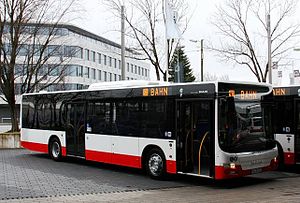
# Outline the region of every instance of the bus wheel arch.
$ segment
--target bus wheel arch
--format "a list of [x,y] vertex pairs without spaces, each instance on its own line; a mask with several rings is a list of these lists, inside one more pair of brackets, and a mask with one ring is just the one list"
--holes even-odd
[[163,179],[166,175],[166,160],[165,155],[162,149],[159,147],[155,145],[147,145],[143,151],[142,156],[142,165],[144,169],[151,178],[156,179]]
[[62,147],[59,137],[55,135],[51,135],[48,143],[48,152],[50,157],[55,161],[60,161],[62,158]]

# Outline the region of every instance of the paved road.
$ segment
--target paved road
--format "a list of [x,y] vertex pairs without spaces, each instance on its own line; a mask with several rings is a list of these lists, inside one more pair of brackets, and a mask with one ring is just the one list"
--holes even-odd
[[199,178],[182,176],[173,176],[169,181],[157,181],[151,179],[138,170],[131,169],[101,164],[75,159],[68,159],[63,162],[55,162],[49,159],[47,155],[20,150],[0,150],[0,203],[5,202],[118,202],[226,202],[300,202],[300,169],[296,167],[286,172],[273,172],[260,174],[235,180],[215,182],[211,180]]

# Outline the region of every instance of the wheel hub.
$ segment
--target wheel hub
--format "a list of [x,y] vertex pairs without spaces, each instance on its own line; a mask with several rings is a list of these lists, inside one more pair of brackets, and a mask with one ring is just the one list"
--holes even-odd
[[56,142],[54,142],[52,146],[52,154],[54,158],[58,158],[60,153],[60,147],[58,143]]
[[163,167],[163,161],[161,157],[157,154],[152,154],[150,158],[148,163],[150,171],[153,175],[158,176],[161,171]]

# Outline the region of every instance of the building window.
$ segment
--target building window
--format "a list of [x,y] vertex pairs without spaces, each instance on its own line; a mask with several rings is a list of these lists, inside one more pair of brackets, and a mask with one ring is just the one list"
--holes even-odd
[[117,81],[117,74],[114,74],[114,81]]
[[[15,64],[15,75],[18,76],[22,76],[26,75],[26,72],[24,66],[21,64]],[[1,89],[0,91],[1,93]]]
[[29,53],[29,46],[26,44],[21,44],[19,47],[18,51],[18,55],[21,56],[27,56]]
[[102,55],[104,56],[104,65],[107,65],[107,56],[106,55]]
[[96,70],[93,68],[91,68],[91,78],[95,80],[96,78]]
[[78,66],[77,72],[78,70],[77,75],[79,77],[83,77],[83,66]]
[[109,81],[112,81],[112,73],[109,73]]
[[87,49],[85,49],[85,58],[86,60],[90,60],[90,51]]
[[102,54],[98,53],[98,63],[101,64],[101,55]]
[[114,57],[114,68],[117,68],[117,61]]
[[104,81],[107,81],[107,73],[108,72],[104,71]]
[[137,65],[135,65],[135,74],[137,74]]
[[139,65],[138,70],[138,75],[141,75],[141,67]]
[[82,58],[82,48],[77,46],[64,46],[64,57],[71,57]]
[[109,58],[109,67],[112,67],[112,59],[109,55],[108,60]]
[[96,60],[96,58],[95,51],[91,51],[91,58],[94,63]]
[[121,60],[118,60],[119,64],[119,69],[121,69]]
[[76,76],[76,67],[77,69],[76,65],[66,65],[65,68],[66,72],[65,70],[67,76]]
[[61,46],[57,45],[48,45],[48,56],[60,56],[64,55],[62,54],[62,50]]
[[67,75],[68,74],[66,70],[67,68],[67,66],[62,66],[64,67],[57,65],[59,64],[48,64],[47,67],[47,71],[49,76],[59,76],[62,72],[63,70],[65,75]]
[[134,71],[134,67],[132,63],[131,65],[131,73],[135,72]]
[[145,74],[146,78],[148,75],[148,71],[149,70],[145,69]]
[[142,68],[141,67],[142,71],[142,76],[144,76],[144,69]]
[[131,71],[130,70],[130,66],[128,62],[127,64],[127,72]]
[[98,70],[98,80],[101,81],[101,70]]
[[85,67],[84,72],[84,76],[85,78],[89,78],[90,76],[90,72],[89,74],[90,68],[89,67]]

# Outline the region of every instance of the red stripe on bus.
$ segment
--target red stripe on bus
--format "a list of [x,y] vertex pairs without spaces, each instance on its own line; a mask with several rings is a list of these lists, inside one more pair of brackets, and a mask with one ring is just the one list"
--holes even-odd
[[295,154],[293,153],[284,152],[284,164],[290,165],[295,164]]
[[112,164],[120,165],[122,166],[126,166],[136,168],[142,168],[141,163],[141,157],[137,156],[130,155],[118,154],[112,154]]
[[[142,168],[142,164],[141,157],[137,156],[121,154],[117,154],[113,153],[103,152],[88,150],[86,150],[86,159],[88,160],[100,162],[107,163],[124,166],[136,168]],[[169,173],[173,173],[174,175],[177,171],[176,165],[176,161],[167,160],[166,163],[166,171]]]
[[111,153],[106,152],[94,151],[89,150],[85,150],[85,155],[87,160],[106,163],[111,163]]
[[[25,148],[30,150],[44,153],[48,153],[48,146],[47,144],[35,143],[31,142],[21,141],[21,146]],[[66,147],[62,147],[62,156],[66,156]]]
[[[121,154],[116,154],[105,152],[86,150],[85,152],[86,158],[87,160],[105,163],[113,164],[130,167],[137,168],[142,168],[142,164],[141,157],[137,156]],[[23,141],[22,140],[21,145],[25,148],[34,151],[46,153],[48,153],[48,145],[46,144],[35,143]],[[176,161],[168,160],[166,162],[166,172],[175,174],[177,171],[176,165]],[[62,147],[62,156],[66,156],[67,155],[66,151],[66,147]]]
[[114,164],[118,165],[131,167],[136,168],[141,168],[141,157],[137,156],[120,154],[115,154],[106,152],[94,151],[90,150],[86,150],[86,159],[88,160],[106,163]]
[[25,148],[30,150],[39,152],[48,153],[48,146],[47,144],[35,143],[31,142],[21,141],[21,146]]

